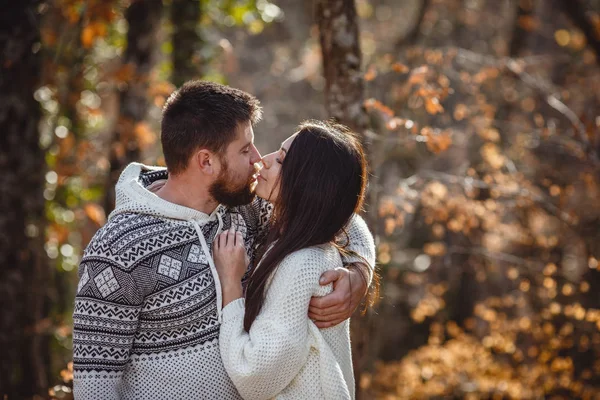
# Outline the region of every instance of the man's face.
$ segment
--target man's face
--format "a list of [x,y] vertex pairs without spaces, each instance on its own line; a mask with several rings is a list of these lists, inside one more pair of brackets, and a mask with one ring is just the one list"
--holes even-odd
[[256,178],[257,170],[255,166],[261,159],[260,154],[254,145],[254,133],[250,122],[246,122],[238,125],[236,135],[236,139],[229,144],[226,150],[220,159],[221,163],[221,169],[218,176],[209,189],[211,194],[217,202],[229,206],[236,206],[250,203],[254,197],[254,189],[256,185]]

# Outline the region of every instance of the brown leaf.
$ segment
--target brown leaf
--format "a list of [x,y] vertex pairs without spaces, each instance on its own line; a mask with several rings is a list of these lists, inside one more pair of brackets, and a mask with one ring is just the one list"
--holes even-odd
[[405,65],[401,63],[397,62],[392,65],[392,68],[395,72],[400,73],[407,73],[409,70],[409,68]]
[[520,27],[524,30],[529,32],[533,31],[538,28],[539,28],[540,24],[540,21],[534,17],[527,15],[519,17],[518,23]]
[[425,244],[423,249],[425,253],[426,254],[433,257],[437,256],[441,256],[445,254],[446,252],[446,245],[442,242],[431,242],[433,243],[429,243]]

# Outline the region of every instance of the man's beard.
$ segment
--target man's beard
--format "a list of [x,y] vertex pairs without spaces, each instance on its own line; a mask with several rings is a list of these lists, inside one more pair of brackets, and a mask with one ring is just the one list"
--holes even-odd
[[234,186],[231,182],[228,172],[228,166],[224,159],[222,162],[223,168],[215,182],[209,187],[209,192],[218,203],[231,207],[249,204],[254,200],[255,194],[252,189],[252,180],[251,176],[242,186]]

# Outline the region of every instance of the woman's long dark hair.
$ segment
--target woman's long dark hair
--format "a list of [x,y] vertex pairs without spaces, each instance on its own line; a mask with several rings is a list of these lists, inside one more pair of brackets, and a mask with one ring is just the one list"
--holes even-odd
[[243,328],[248,331],[261,309],[264,302],[266,286],[269,278],[283,259],[288,255],[300,249],[333,241],[337,235],[349,221],[353,214],[361,209],[367,182],[367,168],[366,159],[361,145],[356,136],[343,126],[327,122],[307,121],[302,124],[284,159],[279,178],[279,193],[275,203],[275,209],[271,223],[271,228],[263,248],[275,242],[272,248],[258,260],[254,262],[255,266],[260,265],[249,279],[246,295],[246,308]]

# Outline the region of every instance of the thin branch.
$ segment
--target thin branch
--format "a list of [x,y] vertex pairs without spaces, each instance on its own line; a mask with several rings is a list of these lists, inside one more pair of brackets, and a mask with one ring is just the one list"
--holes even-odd
[[415,22],[412,27],[408,30],[402,38],[398,40],[396,44],[396,48],[399,48],[408,44],[413,44],[417,39],[428,8],[431,0],[422,0]]
[[591,146],[588,139],[585,126],[574,111],[572,110],[554,94],[550,93],[552,85],[537,78],[524,71],[523,62],[513,58],[508,57],[498,58],[492,56],[479,54],[466,49],[457,49],[458,52],[457,57],[461,57],[465,59],[483,64],[488,64],[505,67],[514,74],[526,84],[541,93],[544,97],[548,105],[566,118],[575,128],[579,139],[585,147],[586,153],[594,163],[598,164],[600,161],[597,155]]
[[480,255],[485,257],[502,261],[513,264],[529,267],[539,267],[544,265],[540,262],[537,262],[516,256],[512,254],[501,252],[495,252],[488,250],[483,247],[470,247],[452,246],[448,248],[448,253],[461,254],[469,254]]

